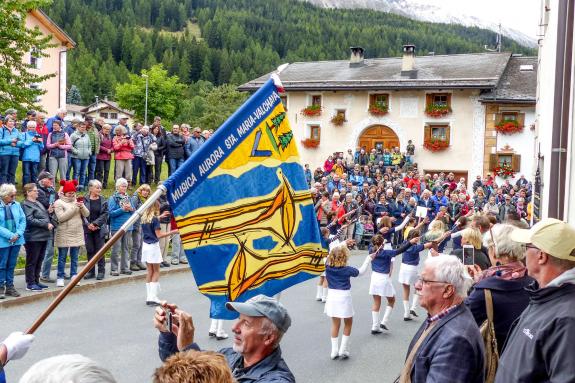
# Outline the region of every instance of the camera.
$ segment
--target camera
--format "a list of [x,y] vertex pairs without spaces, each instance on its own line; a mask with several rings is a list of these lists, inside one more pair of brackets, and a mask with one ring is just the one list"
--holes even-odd
[[35,133],[34,138],[38,139],[42,139],[42,135],[40,134],[36,134]]

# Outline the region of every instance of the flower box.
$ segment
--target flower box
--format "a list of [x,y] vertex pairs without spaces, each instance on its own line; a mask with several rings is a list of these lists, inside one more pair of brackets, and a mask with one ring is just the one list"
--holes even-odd
[[426,149],[433,152],[437,152],[445,150],[449,147],[449,143],[446,141],[435,138],[430,138],[432,139],[425,140],[423,145],[425,149]]
[[387,114],[388,112],[388,105],[382,102],[371,103],[368,110],[371,115],[378,116],[382,116]]
[[518,133],[522,131],[524,127],[523,126],[519,124],[517,120],[504,120],[495,125],[495,130],[500,133],[505,134],[513,134]]
[[425,111],[426,115],[437,118],[442,117],[452,112],[451,106],[446,105],[430,104],[426,107]]
[[309,139],[306,139],[301,141],[302,145],[306,148],[317,148],[319,145],[320,141],[311,139],[307,138]]
[[505,179],[511,177],[512,179],[515,175],[515,173],[510,163],[504,163],[500,166],[496,167],[493,171],[496,175],[500,177]]
[[321,115],[322,110],[320,105],[310,105],[303,109],[302,108],[301,114],[308,117],[318,116]]
[[341,126],[346,122],[347,122],[344,115],[342,114],[336,114],[338,115],[334,115],[330,120],[333,125],[337,126]]

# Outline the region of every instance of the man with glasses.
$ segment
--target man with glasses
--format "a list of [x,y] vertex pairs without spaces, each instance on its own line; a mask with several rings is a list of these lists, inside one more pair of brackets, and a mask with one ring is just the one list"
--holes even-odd
[[399,379],[400,383],[450,382],[484,383],[484,348],[479,329],[471,313],[463,302],[467,287],[464,266],[455,256],[442,254],[426,259],[422,273],[415,285],[416,292],[420,297],[419,305],[427,310],[428,316],[414,337],[409,347],[405,364]]
[[573,354],[575,339],[575,228],[567,223],[551,218],[542,220],[530,229],[515,229],[511,234],[511,240],[522,243],[527,247],[525,260],[528,274],[537,281],[526,288],[530,296],[529,305],[512,327],[499,363],[496,379],[498,383],[529,382],[572,382],[575,377],[575,363],[573,363]]

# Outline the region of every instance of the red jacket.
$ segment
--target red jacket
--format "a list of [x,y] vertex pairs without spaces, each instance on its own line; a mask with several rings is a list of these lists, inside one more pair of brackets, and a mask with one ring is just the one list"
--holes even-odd
[[135,145],[132,139],[127,136],[123,136],[121,137],[116,135],[113,139],[113,146],[115,154],[115,160],[126,160],[134,158],[133,151]]

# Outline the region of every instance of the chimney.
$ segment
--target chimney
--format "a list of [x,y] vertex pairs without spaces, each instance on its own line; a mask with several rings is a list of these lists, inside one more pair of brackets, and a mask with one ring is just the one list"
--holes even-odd
[[361,47],[351,47],[350,67],[360,66],[363,65],[364,59],[364,49]]
[[407,45],[403,45],[403,52],[402,63],[401,76],[412,78],[417,78],[417,69],[415,69],[415,45],[409,44],[405,44]]

